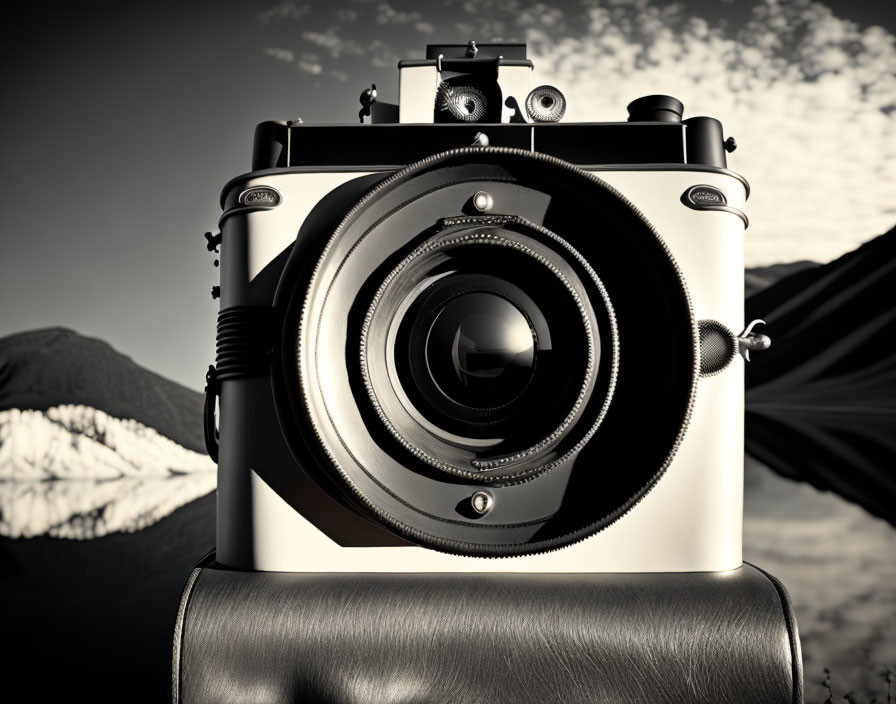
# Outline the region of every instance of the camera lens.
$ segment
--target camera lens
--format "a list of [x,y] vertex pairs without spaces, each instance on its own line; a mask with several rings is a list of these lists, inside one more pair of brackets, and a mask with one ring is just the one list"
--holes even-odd
[[[427,449],[418,453],[428,464],[452,473],[475,477],[483,471],[536,472],[553,458],[551,450],[575,423],[580,406],[591,397],[600,360],[600,336],[606,331],[583,302],[587,295],[585,285],[569,264],[531,236],[496,224],[484,227],[450,227],[417,248],[393,269],[368,311],[361,372],[367,376],[365,387],[381,421],[402,444]],[[520,469],[523,458],[529,468]]]
[[475,292],[459,296],[448,302],[438,314],[430,329],[426,345],[426,361],[429,372],[438,389],[456,403],[483,409],[505,405],[521,394],[531,380],[535,365],[535,344],[534,332],[526,316],[515,306],[503,297],[487,292]]
[[[602,181],[551,156],[499,148],[475,148],[435,155],[377,183],[347,214],[316,258],[309,243],[293,250],[289,260],[284,329],[296,331],[283,346],[283,376],[274,385],[278,413],[295,456],[306,458],[307,471],[334,499],[416,543],[455,553],[494,556],[540,552],[572,543],[612,523],[654,486],[671,460],[688,425],[699,370],[696,325],[682,276],[661,238],[627,200]],[[487,215],[470,212],[471,198],[482,191],[495,199]],[[494,499],[490,509],[480,512],[470,499],[485,490]]]

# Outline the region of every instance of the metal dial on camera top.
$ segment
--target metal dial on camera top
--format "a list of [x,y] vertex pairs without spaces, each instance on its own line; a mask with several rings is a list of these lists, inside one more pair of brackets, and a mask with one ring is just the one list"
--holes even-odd
[[484,117],[487,107],[487,100],[485,94],[479,89],[473,86],[465,85],[454,86],[446,82],[439,84],[436,101],[439,109],[447,112],[456,119],[463,122],[478,122]]
[[536,88],[530,92],[526,100],[526,109],[532,120],[536,122],[556,122],[563,118],[566,108],[566,98],[556,87],[545,85]]

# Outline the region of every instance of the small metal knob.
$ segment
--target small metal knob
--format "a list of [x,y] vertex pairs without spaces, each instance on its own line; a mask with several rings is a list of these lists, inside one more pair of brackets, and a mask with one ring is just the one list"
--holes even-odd
[[493,208],[494,204],[492,196],[488,193],[484,191],[478,191],[473,196],[472,201],[474,208],[478,211],[483,213],[488,212]]
[[480,515],[485,515],[491,510],[494,504],[494,500],[491,494],[486,491],[476,491],[471,497],[471,505],[473,510]]
[[754,352],[763,351],[769,349],[771,345],[771,340],[769,336],[759,333],[752,332],[754,327],[759,324],[765,325],[765,321],[757,319],[752,321],[740,334],[736,336],[737,348],[742,357],[748,362],[750,361],[750,351]]
[[207,250],[210,252],[219,252],[218,247],[221,244],[222,238],[221,232],[213,235],[211,232],[207,232],[203,234],[207,242]]
[[542,123],[554,123],[560,121],[565,114],[567,102],[565,96],[555,86],[543,85],[532,90],[526,98],[526,110],[533,122]]
[[465,56],[468,58],[475,58],[479,50],[474,40],[470,40],[467,45]]
[[485,133],[477,132],[474,136],[471,146],[476,147],[488,147],[490,142],[488,137]]
[[362,107],[358,114],[360,123],[363,123],[365,117],[371,116],[371,106],[377,101],[377,90],[375,84],[371,84],[370,88],[365,89],[360,95],[359,100]]
[[736,140],[732,137],[728,137],[723,144],[724,149],[729,153],[733,152],[737,149],[737,145]]

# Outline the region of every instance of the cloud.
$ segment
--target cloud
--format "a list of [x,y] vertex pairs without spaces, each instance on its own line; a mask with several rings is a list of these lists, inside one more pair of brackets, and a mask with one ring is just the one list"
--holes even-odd
[[274,47],[264,49],[264,54],[272,57],[278,60],[291,63],[295,60],[295,55],[293,51],[279,48],[272,48]]
[[336,19],[340,22],[348,23],[357,21],[359,17],[359,11],[352,9],[342,8],[336,11]]
[[540,26],[546,29],[550,29],[564,25],[564,12],[559,8],[540,3],[531,6],[520,8],[516,20],[517,25],[525,27],[536,27]]
[[381,68],[388,68],[395,69],[399,58],[393,47],[381,40],[377,39],[370,42],[366,48],[366,52],[369,56],[370,63],[375,66]]
[[[304,72],[344,80],[370,68],[394,71],[398,59],[419,56],[423,45],[434,38],[452,41],[526,41],[535,66],[535,82],[556,84],[569,98],[566,121],[624,121],[626,105],[638,96],[657,93],[673,95],[684,101],[687,116],[710,115],[721,119],[728,134],[736,136],[740,148],[728,158],[730,167],[748,177],[754,189],[748,207],[752,223],[746,238],[746,258],[750,266],[808,258],[825,261],[892,227],[896,217],[896,38],[882,27],[864,27],[835,15],[824,3],[807,0],[757,0],[747,21],[735,26],[699,17],[701,4],[653,3],[643,0],[587,0],[574,6],[517,0],[444,0],[438,7],[404,0],[374,1],[314,14],[316,24],[297,36],[298,47],[265,52],[283,61],[292,50]],[[278,8],[297,8],[289,2]],[[277,17],[294,11],[283,9]]]
[[453,24],[458,36],[467,40],[474,39],[480,43],[493,42],[505,40],[510,41],[519,38],[507,36],[507,21],[518,12],[519,3],[515,0],[507,0],[506,5],[496,0],[481,0],[477,2],[466,0],[460,4],[460,9],[468,18],[461,19]]
[[326,50],[332,58],[337,59],[344,55],[352,55],[359,56],[365,54],[365,49],[358,41],[340,35],[335,28],[331,28],[321,32],[315,31],[307,31],[302,33],[302,38],[314,45]]
[[413,23],[421,21],[422,17],[419,11],[401,11],[394,8],[388,3],[382,2],[377,5],[375,22],[379,25],[404,24]]
[[304,72],[313,75],[319,75],[323,73],[323,67],[320,63],[306,60],[300,60],[297,64],[298,68]]
[[321,62],[319,54],[312,52],[302,52],[302,53],[295,65],[303,72],[315,76],[321,76],[324,72],[324,67]]
[[290,1],[285,1],[262,12],[258,15],[263,24],[270,24],[289,19],[297,19],[302,17],[311,13],[312,9],[309,4],[298,5],[294,2]]
[[746,176],[754,188],[748,207],[752,224],[745,237],[748,266],[800,259],[828,260],[889,229],[896,221],[896,45],[893,35],[878,27],[864,28],[834,15],[828,7],[816,2],[759,2],[749,22],[733,34],[686,13],[680,4],[658,6],[635,0],[604,7],[590,6],[584,30],[577,36],[560,36],[541,26],[528,26],[526,34],[539,82],[554,83],[567,93],[570,103],[566,120],[624,120],[624,106],[638,96],[664,92],[684,101],[687,115],[707,114],[721,118],[728,133],[736,136],[740,149],[728,158],[730,167]]

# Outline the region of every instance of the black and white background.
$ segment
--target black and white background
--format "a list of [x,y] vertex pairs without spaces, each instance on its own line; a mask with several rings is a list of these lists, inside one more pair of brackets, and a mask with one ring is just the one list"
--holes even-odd
[[[537,2],[506,0],[267,2],[18,3],[5,9],[0,42],[3,100],[0,160],[0,590],[7,655],[2,658],[7,702],[90,696],[95,700],[158,700],[167,696],[170,637],[179,592],[190,567],[214,542],[214,466],[202,451],[200,390],[213,353],[216,304],[208,295],[216,276],[201,235],[218,220],[218,190],[231,177],[248,170],[252,130],[260,120],[303,118],[307,123],[356,121],[358,93],[373,81],[384,100],[397,101],[397,60],[422,57],[426,42],[527,41],[539,83],[556,84],[570,99],[566,120],[623,120],[628,101],[659,92],[681,98],[688,114],[718,116],[740,145],[728,162],[753,185],[746,245],[748,314],[769,320],[777,354],[752,366],[748,378],[745,556],[784,580],[795,602],[803,640],[807,701],[886,701],[896,665],[896,312],[896,9],[879,1],[612,0]],[[820,684],[828,667],[834,695]]]

